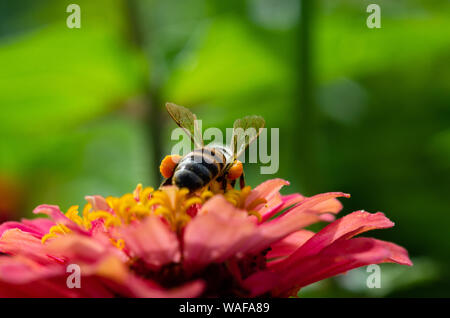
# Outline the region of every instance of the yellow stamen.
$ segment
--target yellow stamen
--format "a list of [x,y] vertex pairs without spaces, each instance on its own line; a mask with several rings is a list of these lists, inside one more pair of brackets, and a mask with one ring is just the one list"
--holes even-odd
[[49,233],[43,236],[41,240],[42,244],[43,244],[50,238],[57,237],[59,233],[63,235],[71,232],[69,228],[62,224],[58,224],[54,226],[53,226],[49,229]]
[[43,244],[50,238],[56,237],[58,235],[50,233],[49,233],[45,235],[44,235],[41,240],[42,244]]
[[206,190],[202,192],[200,196],[202,200],[206,201],[207,200],[214,196],[214,193],[208,190]]
[[260,213],[256,211],[248,211],[248,215],[252,215],[257,217],[259,223],[260,222],[262,221],[262,217]]
[[191,217],[187,214],[187,210],[192,206],[196,204],[201,204],[205,201],[201,197],[190,194],[188,189],[179,189],[174,186],[168,186],[154,192],[152,197],[149,201],[149,205],[154,208],[154,213],[165,218],[170,225],[173,231],[178,231],[190,221]]
[[246,208],[246,209],[250,211],[251,210],[255,209],[258,205],[267,203],[267,200],[263,198],[260,198],[256,199],[249,204]]
[[246,186],[241,190],[237,190],[233,189],[229,190],[224,193],[226,200],[238,208],[248,211],[248,215],[255,215],[258,219],[259,222],[261,222],[262,218],[258,212],[253,210],[259,205],[268,202],[263,198],[258,198],[246,205],[246,201],[251,192],[251,186]]
[[112,244],[116,247],[121,250],[125,247],[125,243],[123,239],[120,239],[116,240],[112,238],[110,240]]

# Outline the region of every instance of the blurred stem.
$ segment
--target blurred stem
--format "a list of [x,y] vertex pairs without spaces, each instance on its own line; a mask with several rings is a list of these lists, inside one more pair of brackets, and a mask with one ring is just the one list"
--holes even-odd
[[[147,70],[144,81],[145,81],[145,99],[146,109],[145,116],[143,119],[147,129],[147,135],[149,142],[149,147],[153,172],[153,176],[155,185],[159,185],[159,163],[163,155],[163,151],[160,136],[162,129],[162,118],[161,106],[162,104],[157,83],[152,83],[149,72]],[[147,53],[146,56],[149,56],[146,41],[150,41],[145,36],[139,12],[138,0],[129,0],[125,2],[128,10],[130,30],[130,35],[135,45],[141,50]]]
[[315,86],[312,67],[313,63],[313,52],[312,34],[316,0],[299,0],[301,5],[300,22],[298,25],[298,33],[299,41],[297,65],[298,73],[298,94],[296,99],[298,102],[295,106],[295,120],[294,127],[298,127],[294,133],[294,143],[296,148],[300,147],[299,170],[298,168],[299,177],[303,182],[304,190],[310,194],[317,192],[321,188],[319,184],[320,180],[317,151],[319,129],[317,121],[317,113],[314,96],[315,90]]

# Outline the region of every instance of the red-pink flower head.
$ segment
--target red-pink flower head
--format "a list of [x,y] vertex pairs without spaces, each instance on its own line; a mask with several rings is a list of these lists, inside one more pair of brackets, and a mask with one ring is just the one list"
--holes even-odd
[[[289,182],[279,179],[274,179],[265,182],[254,189],[247,187],[241,190],[228,189],[225,193],[214,186],[196,193],[170,186],[155,190],[138,185],[135,192],[118,197],[87,196],[88,202],[80,212],[76,205],[63,214],[57,206],[41,205],[33,212],[51,217],[3,223],[0,227],[0,252],[7,255],[0,256],[0,296],[79,297],[186,297],[235,295],[248,297],[265,295],[280,296],[293,295],[304,286],[364,265],[388,262],[411,265],[406,250],[395,244],[370,238],[352,238],[368,230],[392,227],[393,223],[381,213],[353,212],[333,222],[343,205],[335,198],[350,196],[340,192],[323,193],[309,198],[296,194],[284,196],[278,191]],[[70,264],[79,265],[81,273],[81,288],[68,288],[66,268]],[[304,228],[320,221],[332,222],[316,234]]]

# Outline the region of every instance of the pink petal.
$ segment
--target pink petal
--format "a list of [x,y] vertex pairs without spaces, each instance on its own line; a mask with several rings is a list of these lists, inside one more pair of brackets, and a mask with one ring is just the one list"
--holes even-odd
[[222,196],[219,195],[212,198],[205,203],[197,216],[186,226],[184,234],[184,262],[187,267],[201,267],[212,262],[221,262],[240,251],[241,247],[256,231],[256,225],[254,219],[247,216],[247,212],[237,209]]
[[51,227],[55,225],[55,224],[56,223],[49,219],[45,218],[37,218],[32,220],[26,219],[22,219],[21,222],[25,225],[29,226],[30,228],[34,229],[41,234],[42,234],[42,236],[48,233]]
[[191,298],[200,296],[203,291],[205,287],[205,283],[199,280],[193,281],[172,289],[164,289],[160,287],[157,287],[145,280],[143,280],[134,276],[130,276],[127,286],[131,289],[132,295],[133,297],[146,298]]
[[294,287],[297,289],[315,282],[347,271],[355,268],[367,265],[388,262],[396,263],[406,265],[412,265],[407,252],[404,248],[389,242],[382,241],[370,238],[358,238],[349,240],[342,239],[336,242],[324,249],[318,254],[308,257],[286,267],[268,270],[257,273],[245,280],[244,285],[251,290],[253,296],[275,289],[277,294],[286,294]]
[[143,260],[149,265],[157,267],[173,262],[179,262],[181,257],[180,249],[177,238],[175,233],[171,231],[167,225],[158,217],[151,216],[139,223],[118,229],[117,237],[120,237],[124,240],[126,248],[131,257],[138,257]]
[[[342,210],[342,205],[338,199],[334,198],[330,199],[322,202],[323,203],[318,204],[314,207],[314,211],[319,214],[326,213],[331,213],[335,214]],[[292,195],[282,196],[283,204],[280,210],[282,210],[297,204],[308,198],[298,194],[290,194]],[[345,193],[344,197],[349,197],[351,196]]]
[[[321,203],[315,206],[314,209],[317,213],[333,213],[335,214],[342,210],[343,206],[342,203],[338,200],[333,198],[333,199],[328,200]],[[344,197],[350,197],[347,193]]]
[[266,256],[268,259],[288,256],[291,254],[312,237],[315,233],[311,231],[305,230],[300,230],[293,233],[281,240],[271,245],[271,249]]
[[[130,272],[127,264],[128,258],[117,257],[117,249],[110,244],[106,245],[108,238],[97,237],[93,239],[83,235],[72,234],[56,238],[45,245],[45,250],[64,255],[67,261],[64,265],[60,263],[42,265],[28,257],[24,257],[23,253],[16,256],[0,256],[0,297],[113,297],[118,295],[125,297],[195,297],[201,295],[204,289],[205,285],[202,281],[196,280],[176,288],[168,290],[147,279],[143,279]],[[81,268],[81,288],[69,289],[66,284],[67,277],[66,268],[67,264],[78,264]],[[17,228],[8,232],[20,232]],[[32,238],[30,234],[24,233]]]
[[284,209],[290,207],[300,202],[306,198],[306,197],[300,194],[296,193],[288,195],[282,197],[283,204],[282,209]]
[[69,289],[65,284],[65,277],[61,276],[55,279],[42,279],[25,284],[11,284],[0,281],[0,297],[3,298],[67,298],[82,297],[79,293],[80,289]]
[[34,215],[35,214],[45,214],[49,216],[55,223],[62,224],[66,226],[71,230],[75,232],[84,234],[88,234],[89,233],[78,226],[78,225],[67,217],[65,215],[59,208],[58,206],[52,205],[41,205],[37,207],[33,210]]
[[81,235],[74,233],[68,234],[70,235],[59,236],[48,242],[44,245],[47,253],[67,260],[76,260],[83,263],[95,263],[106,255],[113,255],[123,261],[128,259],[122,251],[112,245],[109,238],[103,234],[96,235],[94,239],[88,236]]
[[0,238],[0,252],[7,254],[14,255],[19,255],[23,256],[28,257],[38,262],[43,264],[55,262],[53,258],[49,257],[45,251],[40,239],[33,235],[29,233],[23,231],[17,228],[15,228],[5,231]]
[[104,278],[93,275],[89,275],[88,270],[83,265],[81,271],[81,288],[69,289],[66,282],[68,275],[65,264],[53,265],[42,265],[32,262],[29,258],[15,257],[0,257],[0,297],[54,297],[112,297],[119,294],[120,289],[115,292],[110,289]]
[[299,259],[318,253],[322,249],[337,240],[343,238],[347,239],[367,231],[375,229],[380,229],[392,227],[394,224],[380,212],[373,214],[363,211],[358,211],[347,215],[332,223],[325,227],[299,248],[290,258],[289,262],[295,262]]
[[320,214],[320,219],[321,221],[330,223],[334,221],[335,221],[336,218],[335,215],[334,215],[330,213],[322,213],[324,214]]
[[47,264],[43,265],[35,262],[30,258],[28,258],[21,256],[0,256],[0,297],[76,297],[78,293],[72,289],[68,289],[66,283],[66,274],[65,267],[60,264]]
[[315,212],[315,207],[321,203],[340,196],[349,196],[340,192],[330,192],[328,193],[320,194],[303,200],[299,203],[287,211],[279,217],[268,222],[262,223],[258,228],[258,233],[246,242],[245,250],[252,253],[256,253],[268,247],[273,243],[287,236],[292,233],[321,220],[319,215]]
[[281,207],[283,206],[283,202],[280,194],[275,194],[270,200],[270,201],[256,211],[261,214],[261,222],[265,222],[266,221],[275,215],[279,212],[282,211]]
[[295,232],[320,220],[318,216],[308,212],[302,213],[295,213],[283,215],[269,222],[264,223],[259,226],[256,233],[241,246],[241,251],[249,253],[257,253],[267,248],[272,244]]
[[111,209],[106,201],[104,197],[97,195],[93,195],[95,196],[86,196],[85,199],[91,204],[93,211],[110,211]]
[[26,284],[37,279],[48,278],[53,276],[62,274],[65,270],[58,264],[41,264],[32,260],[33,259],[20,256],[0,256],[0,282],[15,284]]
[[0,225],[0,236],[7,230],[16,228],[21,230],[21,231],[29,233],[33,235],[38,238],[42,238],[43,235],[47,234],[50,228],[56,224],[52,221],[44,218],[37,218],[39,219],[31,220],[23,219],[22,222],[6,222]]
[[255,207],[255,210],[259,212],[262,217],[263,222],[271,217],[277,213],[282,205],[283,204],[281,196],[279,192],[282,187],[289,184],[289,182],[281,179],[273,179],[264,182],[252,190],[250,194],[246,200],[246,207],[250,204],[255,200],[260,198],[264,198],[267,202],[265,204],[261,204]]
[[70,221],[59,208],[58,206],[52,205],[41,205],[37,207],[33,210],[34,215],[35,214],[45,214],[47,215],[53,220],[57,223],[61,223],[65,224],[66,222]]
[[91,227],[88,231],[88,236],[95,236],[99,234],[104,234],[107,230],[104,224],[105,224],[105,220],[101,218],[100,218],[92,221],[91,222]]
[[279,192],[282,187],[286,185],[289,185],[289,182],[282,179],[272,179],[266,181],[262,183],[252,190],[250,194],[247,198],[246,200],[246,204],[249,204],[255,200],[260,198],[264,198],[268,201],[275,195]]
[[296,211],[307,211],[318,214],[330,212],[331,213],[336,213],[340,210],[342,206],[340,202],[335,198],[340,197],[345,197],[349,199],[350,195],[345,193],[339,192],[328,192],[309,197],[302,200],[287,211],[286,213],[292,213]]

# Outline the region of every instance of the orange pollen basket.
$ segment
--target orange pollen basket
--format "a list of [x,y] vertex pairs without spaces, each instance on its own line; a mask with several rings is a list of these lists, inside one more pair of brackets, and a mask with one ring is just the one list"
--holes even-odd
[[162,161],[160,165],[160,171],[162,175],[164,178],[168,178],[172,177],[173,174],[176,166],[181,159],[181,156],[177,155],[167,155]]
[[229,170],[227,175],[227,179],[231,180],[235,180],[241,176],[243,172],[243,166],[242,162],[238,161],[237,160]]

